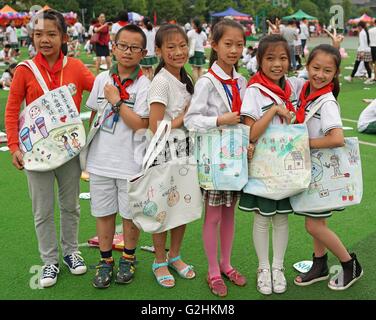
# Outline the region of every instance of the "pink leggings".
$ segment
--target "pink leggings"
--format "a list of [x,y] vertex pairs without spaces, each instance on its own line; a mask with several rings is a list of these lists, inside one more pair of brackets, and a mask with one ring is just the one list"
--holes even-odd
[[[234,207],[235,203],[233,203],[231,207],[221,206],[210,206],[206,203],[206,209],[205,220],[203,228],[203,236],[204,246],[208,261],[209,269],[209,277],[219,276],[221,271],[226,273],[232,269],[231,262],[230,264],[234,232]],[[218,232],[218,225],[220,225],[220,247],[221,251],[220,263],[218,263],[217,255],[218,247],[218,240],[217,236]]]

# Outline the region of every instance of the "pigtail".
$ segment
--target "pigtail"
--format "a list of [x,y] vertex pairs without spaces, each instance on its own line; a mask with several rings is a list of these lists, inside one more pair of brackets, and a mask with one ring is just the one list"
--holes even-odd
[[182,83],[186,84],[186,88],[188,92],[192,95],[193,95],[194,91],[194,86],[192,80],[189,76],[184,67],[182,67],[180,72],[181,80]]
[[165,63],[163,59],[161,58],[160,57],[160,61],[158,65],[155,70],[154,75],[154,77],[158,74],[165,65]]
[[338,75],[334,77],[332,83],[333,81],[334,87],[332,91],[332,93],[337,100],[337,98],[340,92],[340,84],[339,80]]

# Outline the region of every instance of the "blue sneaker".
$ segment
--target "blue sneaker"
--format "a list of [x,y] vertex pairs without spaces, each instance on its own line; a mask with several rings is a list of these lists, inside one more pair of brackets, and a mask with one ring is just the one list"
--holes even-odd
[[64,257],[63,260],[64,264],[67,265],[71,273],[76,275],[80,275],[86,273],[87,269],[83,258],[80,256],[81,252],[77,251],[78,252],[73,252],[73,253]]
[[59,272],[58,264],[52,264],[48,265],[44,265],[42,268],[42,273],[39,280],[41,286],[44,288],[52,286],[57,282],[57,275]]

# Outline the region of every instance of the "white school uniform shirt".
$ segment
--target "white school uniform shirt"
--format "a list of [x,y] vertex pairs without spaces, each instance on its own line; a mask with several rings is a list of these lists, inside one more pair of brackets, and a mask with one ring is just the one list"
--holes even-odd
[[[134,175],[141,171],[142,161],[144,153],[144,148],[141,139],[135,139],[135,134],[133,130],[125,124],[119,114],[119,120],[115,124],[113,133],[108,129],[112,127],[114,114],[104,122],[91,143],[88,154],[87,167],[87,172],[102,176],[117,179],[128,179]],[[142,118],[149,118],[149,112],[147,102],[147,95],[150,85],[150,80],[143,75],[130,85],[126,90],[130,95],[129,99],[126,103],[132,110]],[[92,90],[86,104],[91,109],[96,111],[103,105],[104,97],[104,87],[106,83],[115,84],[108,71],[105,71],[98,75],[95,80]],[[103,119],[111,112],[111,106],[108,102],[105,107],[105,111],[103,115]]]
[[178,117],[183,112],[187,105],[189,105],[192,95],[186,90],[186,84],[180,82],[177,78],[164,68],[163,67],[153,79],[151,84],[148,99],[149,110],[152,103],[161,103],[166,107],[164,116],[164,120],[172,120]]
[[359,46],[357,51],[360,52],[370,52],[371,50],[370,46],[368,44],[366,31],[363,28],[362,30],[359,34]]
[[[198,130],[202,131],[218,127],[217,126],[217,118],[227,112],[231,112],[231,99],[228,97],[224,88],[223,89],[224,94],[228,99],[227,104],[222,98],[218,91],[211,81],[211,80],[205,77],[200,77],[196,83],[193,97],[189,108],[184,118],[184,125],[189,130]],[[233,72],[233,78],[238,80],[238,84],[241,100],[243,98],[247,84],[246,79],[237,72],[234,67]],[[215,61],[211,68],[219,77],[225,80],[231,79],[230,76],[225,73]],[[230,93],[231,91],[231,85],[226,85]],[[212,79],[214,80],[220,82],[216,79]],[[224,86],[220,83],[222,87]]]
[[[327,93],[325,98],[326,102],[324,102],[320,109],[307,121],[307,126],[310,139],[324,137],[331,129],[338,128],[342,128],[342,121],[340,115],[340,111],[339,106],[335,98],[332,93]],[[319,99],[317,99],[311,102],[305,107],[305,112],[306,117],[313,106],[314,107]]]
[[188,39],[194,39],[195,41],[195,46],[194,51],[203,52],[204,52],[204,42],[207,41],[207,36],[205,32],[203,31],[200,32],[202,33],[197,33],[195,29],[192,29],[187,33]]
[[371,104],[368,105],[361,113],[359,117],[358,123],[357,128],[358,126],[358,131],[361,132],[365,130],[371,122],[376,122],[376,99],[374,100],[373,100]]
[[303,40],[307,40],[309,37],[309,33],[307,25],[305,23],[301,22],[300,25],[300,31],[301,29],[300,35],[300,39]]
[[156,32],[154,28],[152,30],[148,30],[145,28],[143,29],[142,29],[145,34],[147,40],[146,45],[147,52],[147,56],[155,56],[155,38]]
[[6,34],[7,32],[9,42],[12,43],[17,43],[18,41],[17,32],[16,34],[16,30],[15,26],[14,29],[12,26],[8,26],[6,29]]
[[[268,96],[264,95],[258,88],[252,87],[248,87],[246,90],[241,109],[241,115],[249,117],[256,121],[258,121],[276,102]],[[295,77],[285,78],[290,83],[291,89],[291,93],[290,100],[295,108],[297,107],[298,101],[299,96],[302,88],[306,80],[299,78]],[[284,119],[277,115],[275,115],[270,123],[271,124],[283,124]]]
[[376,26],[368,30],[370,39],[370,47],[376,47]]

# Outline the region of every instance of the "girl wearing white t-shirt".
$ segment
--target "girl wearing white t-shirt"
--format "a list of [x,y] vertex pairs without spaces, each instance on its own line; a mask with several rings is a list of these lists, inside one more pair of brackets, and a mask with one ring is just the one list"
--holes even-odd
[[[259,70],[251,79],[250,84],[261,84],[275,94],[284,102],[285,106],[277,105],[276,101],[267,93],[255,87],[248,87],[246,91],[241,109],[241,115],[245,117],[244,122],[251,127],[250,140],[253,144],[262,135],[270,124],[279,125],[290,123],[294,116],[300,124],[303,116],[295,113],[296,109],[297,98],[304,82],[303,79],[284,77],[290,66],[290,52],[288,44],[284,37],[278,34],[273,34],[265,37],[260,41],[257,54]],[[239,208],[244,211],[255,212],[253,231],[253,240],[259,262],[257,274],[257,290],[263,294],[282,293],[286,291],[287,285],[284,273],[284,257],[288,242],[288,213],[293,212],[288,198],[277,201],[242,192],[239,204]],[[272,270],[270,270],[269,255],[269,230],[271,222],[273,227],[273,257]]]
[[358,124],[357,127],[359,132],[372,134],[376,134],[376,99],[372,101],[372,103],[367,106],[361,113],[358,120]]
[[152,24],[148,18],[144,18],[143,23],[144,26],[142,28],[146,36],[147,40],[147,53],[146,57],[141,60],[140,64],[144,73],[151,81],[154,75],[153,65],[155,65],[158,61],[158,60],[155,54],[155,38],[156,32]]
[[[340,70],[341,57],[338,49],[328,45],[321,45],[313,49],[307,61],[307,67],[309,79],[302,88],[299,100],[299,106],[298,110],[304,110],[306,115],[318,102],[317,98],[325,98],[324,102],[320,109],[308,120],[307,124],[310,140],[310,147],[314,149],[342,147],[344,144],[344,138],[341,119],[339,110],[339,106],[336,100],[340,88],[338,78]],[[305,226],[307,231],[313,238],[314,253],[313,256],[313,264],[310,270],[306,273],[301,274],[295,278],[294,283],[300,286],[306,286],[329,278],[329,269],[327,263],[327,249],[331,251],[339,260],[342,266],[343,271],[338,274],[328,283],[328,287],[333,290],[344,290],[349,287],[363,275],[363,271],[354,252],[350,254],[337,235],[327,226],[326,218],[331,216],[331,212],[322,212],[318,213],[304,212],[297,213],[306,216]]]
[[[156,44],[156,52],[160,59],[160,63],[156,69],[155,76],[151,84],[148,100],[150,111],[150,115],[149,128],[155,133],[159,122],[164,119],[171,121],[172,129],[183,128],[183,121],[184,115],[189,105],[194,89],[193,84],[184,67],[188,57],[188,39],[186,34],[182,28],[177,25],[168,24],[161,26],[156,34],[155,42]],[[152,268],[157,281],[163,287],[170,288],[175,285],[175,280],[169,271],[168,267],[174,269],[182,278],[191,279],[195,277],[195,273],[192,266],[182,261],[180,254],[180,249],[183,239],[185,231],[185,224],[175,228],[170,231],[171,235],[170,250],[166,257],[165,249],[166,245],[167,231],[161,233],[153,234],[153,240],[155,251],[155,258]]]
[[[240,114],[241,100],[244,95],[246,84],[246,79],[236,71],[235,67],[242,54],[245,43],[245,34],[241,25],[233,20],[225,19],[214,26],[212,34],[212,49],[209,72],[198,80],[195,86],[195,91],[190,108],[184,119],[184,123],[187,128],[204,131],[223,125],[234,125],[240,123]],[[231,265],[231,256],[234,233],[234,210],[238,197],[238,192],[229,190],[223,191],[215,190],[209,191],[203,190],[203,196],[205,203],[205,220],[203,228],[203,242],[208,261],[208,272],[207,281],[210,289],[215,296],[227,296],[227,288],[220,274],[222,274],[237,286],[245,286],[246,278]],[[218,261],[217,250],[219,241],[221,250],[220,262]],[[220,231],[218,240],[218,227]]]
[[203,73],[202,69],[205,64],[205,60],[204,47],[206,45],[207,37],[206,33],[203,30],[200,19],[194,19],[192,23],[193,29],[188,32],[188,37],[190,45],[190,56],[193,52],[193,56],[189,57],[189,62],[192,66],[192,75],[195,82]]

